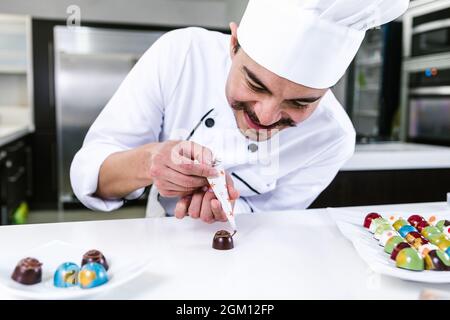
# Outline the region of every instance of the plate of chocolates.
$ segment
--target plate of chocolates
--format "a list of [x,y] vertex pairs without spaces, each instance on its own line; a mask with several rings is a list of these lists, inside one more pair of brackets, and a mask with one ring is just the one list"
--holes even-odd
[[9,257],[0,263],[0,284],[11,293],[16,296],[28,299],[73,299],[86,298],[109,290],[130,281],[145,271],[150,259],[143,258],[136,262],[126,257],[116,257],[110,253],[106,253],[96,248],[82,248],[60,241],[52,241],[44,245],[30,250],[16,257]]
[[352,242],[358,253],[369,265],[374,271],[387,275],[413,281],[435,283],[450,283],[450,212],[427,213],[391,212],[368,212],[364,213],[339,209],[329,209],[331,214],[341,232]]

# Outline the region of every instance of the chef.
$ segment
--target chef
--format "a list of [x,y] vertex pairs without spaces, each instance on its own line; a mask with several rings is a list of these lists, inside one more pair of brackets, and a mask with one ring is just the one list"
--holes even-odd
[[229,196],[236,213],[259,212],[307,208],[334,178],[340,168],[354,153],[355,131],[345,111],[330,90],[344,74],[359,48],[367,30],[393,20],[406,11],[409,0],[250,0],[239,26],[230,23],[231,35],[194,27],[175,30],[165,34],[151,46],[133,68],[90,128],[83,145],[74,158],[71,168],[71,182],[75,194],[84,205],[94,210],[111,211],[119,208],[126,201],[141,197],[145,190],[150,188],[147,216],[174,215],[179,218],[189,216],[209,223],[226,219],[220,203],[211,190],[207,178],[217,176],[217,162],[225,169]]

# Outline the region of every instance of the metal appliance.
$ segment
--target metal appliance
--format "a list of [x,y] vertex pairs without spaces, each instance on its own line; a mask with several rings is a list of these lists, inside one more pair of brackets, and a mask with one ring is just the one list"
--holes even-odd
[[402,107],[402,140],[421,143],[426,143],[442,145],[450,145],[450,0],[436,0],[410,9],[404,16],[404,57],[402,77],[402,91],[401,95]]
[[69,174],[71,163],[75,154],[81,147],[85,136],[90,126],[117,89],[122,81],[138,59],[164,32],[160,31],[138,31],[118,30],[84,27],[54,26],[55,88],[58,156],[59,196],[59,204],[61,209],[65,203],[77,202],[71,187]]

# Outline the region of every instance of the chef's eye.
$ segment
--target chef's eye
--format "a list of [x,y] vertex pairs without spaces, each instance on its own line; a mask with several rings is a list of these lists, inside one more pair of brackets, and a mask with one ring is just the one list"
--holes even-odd
[[302,103],[294,100],[295,101],[291,101],[291,103],[295,108],[300,109],[305,109],[307,108],[309,104]]
[[262,93],[268,92],[265,89],[247,80],[247,84],[250,89],[255,92]]

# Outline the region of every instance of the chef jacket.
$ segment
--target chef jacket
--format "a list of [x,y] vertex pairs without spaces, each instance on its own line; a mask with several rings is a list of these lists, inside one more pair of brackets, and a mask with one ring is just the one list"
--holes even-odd
[[[233,112],[226,98],[225,87],[231,64],[230,51],[230,35],[195,27],[191,27],[167,32],[149,48],[129,73],[88,131],[82,147],[75,156],[71,166],[71,182],[74,193],[83,204],[92,210],[111,211],[122,206],[125,200],[136,199],[142,195],[144,188],[136,190],[122,199],[103,199],[95,196],[100,167],[106,158],[114,153],[132,149],[148,143],[170,140],[190,140],[207,147],[217,154],[223,166],[231,176],[240,195],[235,204],[235,213],[274,211],[279,210],[295,210],[307,208],[334,178],[340,168],[353,154],[355,143],[355,131],[345,111],[329,89],[310,117],[296,126],[283,130],[267,141],[251,141],[239,132]],[[157,200],[168,215],[172,215],[177,198],[166,198],[158,195]],[[156,188],[152,187],[153,194]]]

